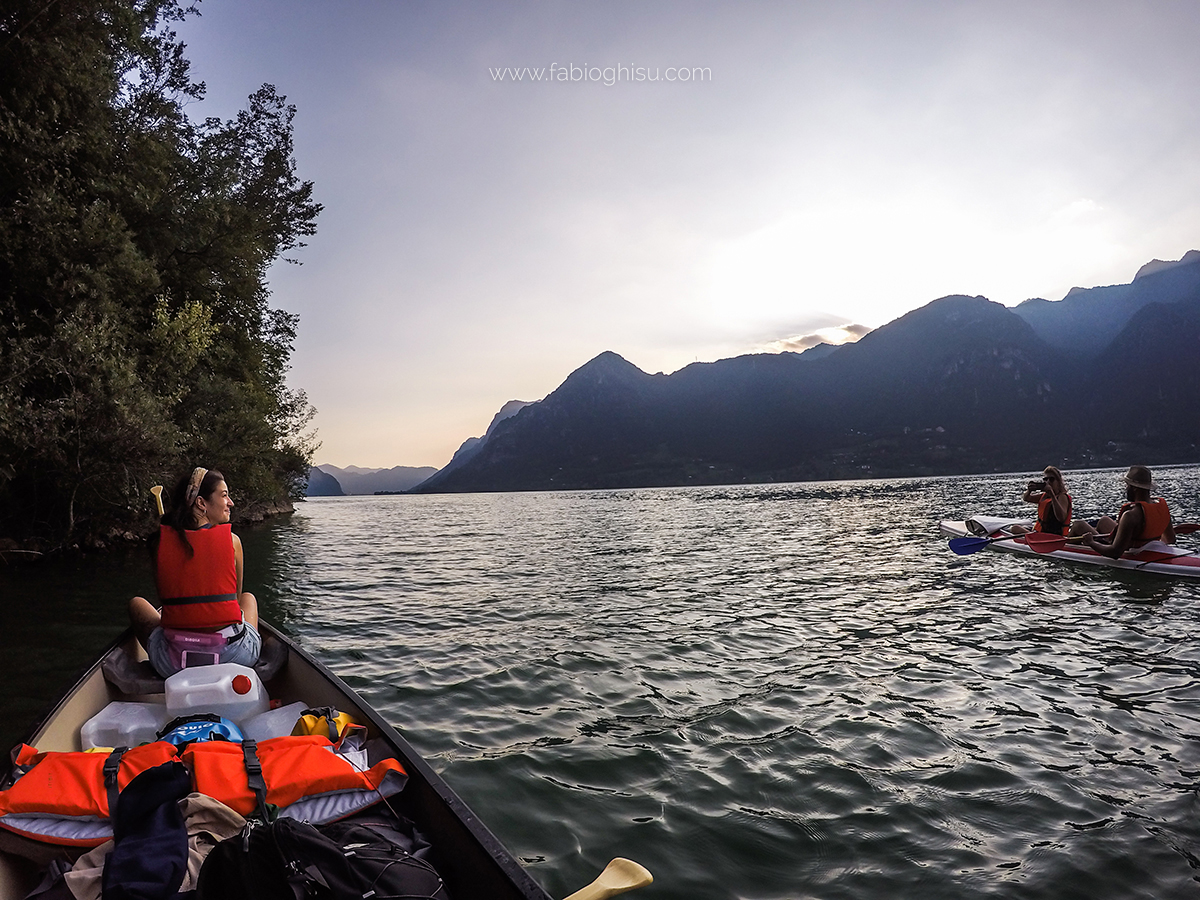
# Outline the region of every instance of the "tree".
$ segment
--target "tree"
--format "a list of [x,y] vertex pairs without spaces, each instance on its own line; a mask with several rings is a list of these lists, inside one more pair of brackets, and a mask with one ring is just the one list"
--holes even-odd
[[285,385],[298,319],[268,305],[267,268],[312,235],[321,206],[312,199],[312,183],[297,178],[292,143],[294,108],[268,84],[261,87],[232,121],[190,121],[184,104],[202,99],[205,86],[192,82],[184,47],[170,27],[194,10],[171,0],[17,0],[0,13],[0,535],[62,546],[145,525],[146,488],[195,463],[222,468],[243,495],[263,500],[294,492],[306,475],[316,443],[305,431],[313,413],[303,393]]

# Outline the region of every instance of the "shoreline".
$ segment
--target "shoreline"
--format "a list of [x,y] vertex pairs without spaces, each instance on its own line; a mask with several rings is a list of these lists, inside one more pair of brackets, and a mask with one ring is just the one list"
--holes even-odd
[[[116,552],[134,549],[144,544],[155,531],[156,522],[140,533],[129,530],[112,530],[89,535],[80,540],[64,546],[51,546],[40,538],[30,538],[23,541],[8,537],[0,537],[0,565],[13,565],[34,564],[45,559],[66,556]],[[267,501],[251,501],[235,508],[232,523],[234,527],[259,525],[268,520],[295,514],[295,501],[285,497]]]

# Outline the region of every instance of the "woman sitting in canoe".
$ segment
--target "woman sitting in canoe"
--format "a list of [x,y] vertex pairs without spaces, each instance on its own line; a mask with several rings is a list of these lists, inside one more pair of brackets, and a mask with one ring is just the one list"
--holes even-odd
[[231,530],[230,519],[233,503],[222,473],[197,467],[175,487],[153,548],[158,596],[163,605],[161,614],[146,598],[133,597],[129,609],[134,630],[156,671],[165,678],[189,664],[227,662],[253,666],[261,649],[256,598],[243,590],[243,553],[241,541]]
[[[1034,530],[1053,535],[1065,535],[1070,527],[1072,519],[1072,497],[1067,493],[1061,471],[1056,466],[1048,466],[1044,469],[1042,481],[1030,481],[1023,496],[1023,501],[1038,504],[1038,509]],[[1013,533],[1022,533],[1028,530],[1022,526],[1017,525],[1012,528]]]

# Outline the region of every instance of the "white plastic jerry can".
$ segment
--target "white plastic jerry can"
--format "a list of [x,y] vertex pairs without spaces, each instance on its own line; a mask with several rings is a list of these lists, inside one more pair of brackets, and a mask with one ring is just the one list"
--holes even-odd
[[213,665],[185,668],[165,679],[166,707],[170,718],[203,713],[211,713],[238,723],[267,711],[269,707],[269,697],[257,673],[252,668],[233,663],[222,663]]
[[245,737],[258,741],[284,736],[291,735],[294,727],[302,712],[309,707],[302,700],[277,709],[272,709],[239,724]]
[[122,701],[112,701],[82,726],[80,734],[82,748],[86,750],[98,747],[133,747],[139,744],[156,740],[157,734],[167,722],[169,714],[163,703],[146,703]]

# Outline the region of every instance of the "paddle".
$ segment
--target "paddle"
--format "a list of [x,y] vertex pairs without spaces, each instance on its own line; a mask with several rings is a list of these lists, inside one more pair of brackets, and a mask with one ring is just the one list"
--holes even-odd
[[653,880],[651,873],[638,863],[624,858],[614,858],[605,868],[595,881],[569,896],[565,900],[602,900],[650,884]]
[[[1068,542],[1075,543],[1081,541],[1083,536],[1069,538],[1057,535],[1044,534],[1035,532],[1026,536],[1026,540],[1029,546],[1038,553],[1050,553],[1064,548]],[[1182,523],[1174,527],[1176,535],[1193,533],[1200,530],[1200,523]]]
[[165,511],[161,496],[163,489],[162,485],[156,485],[149,490],[154,496],[157,504],[157,508],[160,518],[164,515]]
[[1014,535],[1002,534],[994,537],[988,537],[966,536],[950,539],[948,543],[951,550],[958,555],[968,555],[979,551],[996,541],[1014,539]]
[[1068,542],[1075,543],[1081,542],[1084,536],[1079,536],[1068,538],[1064,536],[1035,532],[1025,535],[1027,545],[1037,553],[1050,553],[1064,548]]

